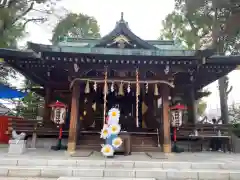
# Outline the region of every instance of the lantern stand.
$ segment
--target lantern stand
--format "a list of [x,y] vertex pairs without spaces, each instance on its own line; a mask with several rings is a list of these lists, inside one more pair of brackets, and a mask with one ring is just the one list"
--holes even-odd
[[173,137],[174,143],[172,149],[173,152],[181,152],[180,148],[177,147],[177,132],[178,128],[182,125],[183,113],[183,111],[187,109],[184,105],[178,104],[170,108],[171,110],[171,116],[172,116],[171,120],[171,124],[173,128]]
[[62,145],[62,135],[63,127],[62,127],[65,122],[66,116],[67,106],[64,104],[58,101],[57,102],[49,105],[52,109],[52,111],[51,120],[56,124],[59,129],[59,133],[57,145],[50,148],[53,150],[66,150],[67,148],[67,146]]

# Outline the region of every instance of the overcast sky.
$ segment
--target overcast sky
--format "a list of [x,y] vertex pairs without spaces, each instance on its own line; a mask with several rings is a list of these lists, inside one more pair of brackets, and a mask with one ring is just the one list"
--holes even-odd
[[[174,7],[174,0],[131,0],[68,0],[64,0],[57,6],[61,7],[61,6],[73,12],[78,13],[82,13],[87,14],[96,18],[100,26],[101,36],[105,35],[111,31],[114,28],[116,21],[120,20],[121,12],[124,12],[124,19],[128,22],[131,29],[134,33],[143,39],[151,40],[155,40],[159,37],[159,33],[161,28],[161,23],[168,13],[172,11]],[[53,21],[49,26],[45,26],[33,24],[28,25],[27,30],[30,33],[26,40],[38,43],[48,44],[51,37],[51,29],[54,25]],[[238,79],[240,74],[238,70],[234,72],[230,73],[230,83],[234,84],[234,88],[230,96],[229,103],[236,102],[236,103],[240,102],[240,93],[238,93],[240,89],[239,81]],[[213,94],[207,98],[208,104],[208,109],[210,108],[216,109],[219,105],[219,98],[217,88],[217,83],[212,83],[208,88]]]

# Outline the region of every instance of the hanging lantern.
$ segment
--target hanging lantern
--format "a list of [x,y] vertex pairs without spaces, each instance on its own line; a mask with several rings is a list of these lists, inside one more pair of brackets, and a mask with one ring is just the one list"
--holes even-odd
[[128,84],[127,91],[129,94],[131,90],[130,83],[130,82]]
[[183,115],[183,111],[187,109],[186,108],[184,105],[179,104],[177,105],[176,105],[172,107],[171,108],[171,123],[172,127],[177,127],[177,128],[181,126],[182,124]]
[[98,83],[94,82],[93,88],[96,93],[97,90],[97,84]]
[[186,108],[184,105],[183,105],[180,104],[176,105],[170,108],[171,110],[171,124],[174,129],[173,138],[174,136],[173,140],[174,138],[174,147],[176,150],[177,134],[177,129],[182,125],[183,115],[183,111],[187,109]]
[[66,105],[58,101],[57,102],[49,105],[50,108],[51,106],[52,110],[51,115],[51,119],[55,124],[60,125],[65,123],[65,122],[67,107]]
[[123,83],[121,81],[119,88],[119,90],[118,95],[123,96],[124,96]]
[[157,96],[159,95],[158,91],[158,87],[156,83],[155,85],[154,90],[154,95]]
[[85,92],[84,90],[85,94],[89,94],[90,92],[89,81],[87,81],[85,88]]

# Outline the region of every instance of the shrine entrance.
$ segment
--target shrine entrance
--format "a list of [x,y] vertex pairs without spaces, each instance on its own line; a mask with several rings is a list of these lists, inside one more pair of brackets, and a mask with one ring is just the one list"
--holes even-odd
[[[104,104],[103,95],[102,93],[98,93],[96,94],[83,94],[82,97],[84,97],[84,101],[80,100],[79,101],[79,119],[80,121],[79,128],[83,130],[94,130],[99,131],[102,129],[103,125],[103,110]],[[121,113],[120,118],[120,122],[122,129],[122,130],[129,131],[135,131],[136,129],[136,96],[132,93],[127,93],[123,95],[119,95],[114,92],[110,92],[107,96],[106,108],[109,110],[113,107],[115,107],[119,108]],[[142,101],[140,97],[139,100],[139,104],[138,106],[139,112],[142,112]],[[139,127],[142,127],[142,113],[139,113]]]

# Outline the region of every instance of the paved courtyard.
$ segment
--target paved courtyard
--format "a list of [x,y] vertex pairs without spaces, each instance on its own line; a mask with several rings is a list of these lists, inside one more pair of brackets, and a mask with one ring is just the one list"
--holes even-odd
[[[137,152],[133,152],[132,155],[126,156],[120,155],[116,155],[114,159],[109,159],[110,160],[127,161],[161,161],[193,162],[239,162],[240,164],[240,154],[233,153],[213,152],[202,152],[192,153],[190,152],[165,154],[160,152],[152,153]],[[16,155],[8,154],[8,149],[6,148],[0,148],[0,158],[29,159],[27,158],[33,159],[31,158],[40,159],[71,159],[76,160],[74,159],[85,160],[108,160],[104,157],[102,156],[100,152],[95,151],[91,153],[90,152],[78,150],[80,154],[80,156],[72,157],[65,151],[56,151],[44,149],[28,149],[28,151],[24,154],[20,155]],[[89,154],[89,156],[87,157],[82,157],[81,154]]]

